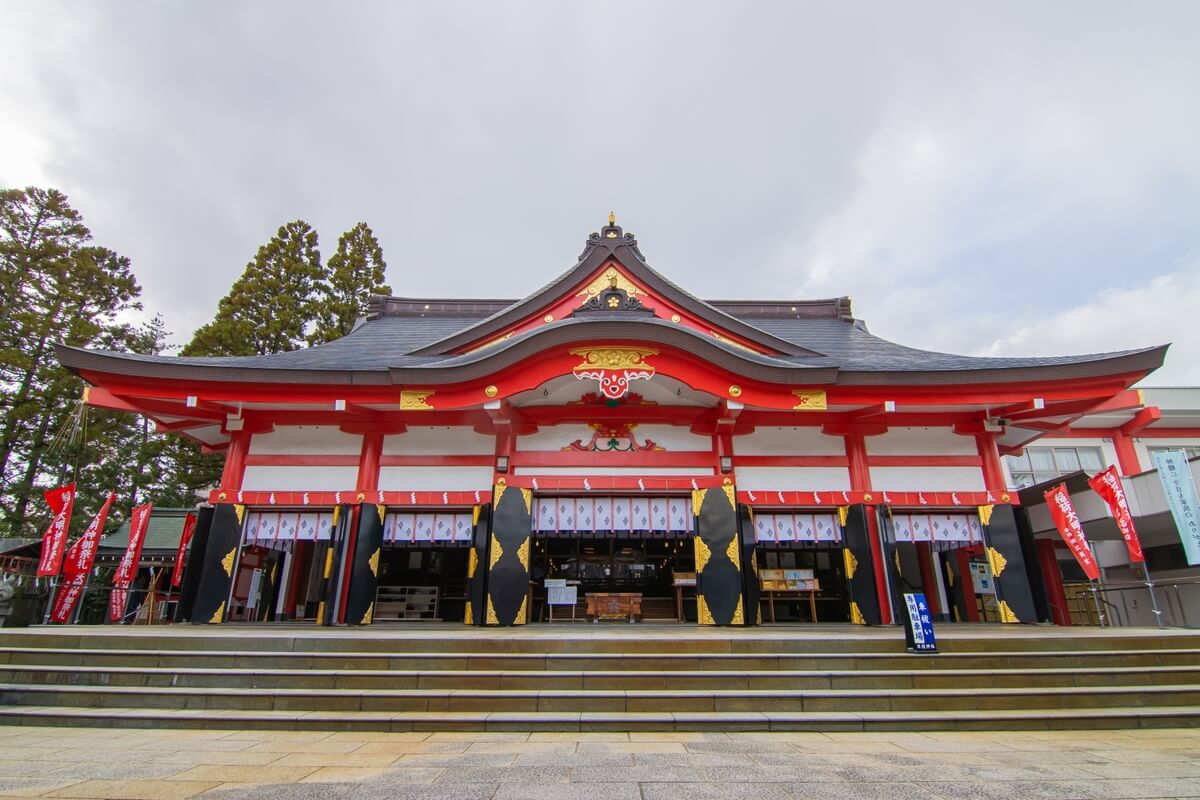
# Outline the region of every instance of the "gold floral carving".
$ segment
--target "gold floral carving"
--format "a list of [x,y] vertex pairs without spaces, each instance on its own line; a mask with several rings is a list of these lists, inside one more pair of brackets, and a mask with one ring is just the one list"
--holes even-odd
[[474,625],[472,604],[468,601],[465,607],[464,616],[464,625]]
[[857,625],[866,625],[866,622],[857,603],[852,601],[850,604],[850,611],[851,623]]
[[210,624],[222,622],[225,608],[225,601],[222,601],[218,608],[211,617],[209,621]]
[[467,575],[468,579],[474,578],[478,567],[478,555],[476,550],[473,546],[469,551],[468,562],[468,566]]
[[739,595],[737,603],[731,622],[734,624],[744,624],[744,614],[743,601],[741,596]]
[[497,481],[494,493],[494,499],[495,507],[499,507],[501,499],[507,488],[506,479],[501,478]]
[[531,513],[532,489],[526,488],[520,489],[527,513]]
[[699,517],[707,489],[700,489],[698,490],[693,490],[692,495],[693,512],[695,516]]
[[736,509],[737,506],[736,501],[735,488],[730,479],[726,478],[722,486],[723,491],[727,497],[732,508]]
[[381,552],[381,548],[377,548],[370,558],[368,564],[373,575],[378,576],[378,572]]
[[386,512],[386,506],[382,504],[376,504],[376,508],[380,523],[383,524],[385,520]]
[[994,548],[988,546],[987,551],[987,557],[992,573],[994,577],[999,577],[1007,566],[1007,561],[1005,557]]
[[701,625],[714,625],[715,623],[706,601],[703,595],[697,594],[697,622]]
[[847,523],[849,510],[849,506],[838,506],[838,515],[840,524],[844,527]]
[[994,505],[989,504],[987,505],[982,505],[978,506],[978,513],[981,524],[985,526],[989,525],[994,509]]
[[246,505],[236,504],[234,506],[235,513],[239,524],[242,524],[244,516]]
[[609,288],[616,288],[626,292],[629,296],[644,295],[647,293],[633,283],[622,273],[614,267],[610,266],[574,296],[579,297],[584,297],[589,300]]
[[825,390],[793,390],[792,393],[797,399],[796,403],[793,407],[793,411],[822,411],[827,410],[827,396]]
[[694,540],[694,548],[696,567],[697,573],[702,573],[704,569],[711,557],[711,550],[698,535]]
[[487,599],[485,624],[490,625],[498,625],[499,623],[491,597],[489,595]]
[[401,390],[400,410],[405,411],[417,411],[434,410],[427,400],[435,392],[429,391]]
[[726,550],[726,556],[740,572],[740,557],[738,543],[736,534],[731,540]]
[[624,346],[613,346],[598,348],[579,348],[569,351],[573,355],[579,356],[583,361],[572,370],[576,372],[598,369],[633,369],[653,372],[654,368],[643,360],[647,357],[657,355],[659,351],[655,349]]
[[848,548],[843,548],[844,565],[847,580],[852,579],[858,567],[858,562],[852,551]]
[[529,568],[530,540],[531,539],[527,538],[518,549],[517,553],[518,559],[527,572]]
[[527,610],[528,594],[523,599],[516,618],[514,620],[514,624],[519,625],[524,625],[527,621]]
[[998,605],[998,610],[1001,622],[1008,624],[1017,624],[1021,621],[1010,608],[1006,601],[1001,601]]
[[493,569],[498,560],[503,556],[503,549],[500,544],[494,533],[493,532],[491,552],[489,563],[489,571]]
[[235,547],[222,559],[221,564],[227,576],[232,578],[232,570],[238,547]]
[[368,608],[365,614],[361,624],[370,624],[373,622],[374,602],[372,602]]

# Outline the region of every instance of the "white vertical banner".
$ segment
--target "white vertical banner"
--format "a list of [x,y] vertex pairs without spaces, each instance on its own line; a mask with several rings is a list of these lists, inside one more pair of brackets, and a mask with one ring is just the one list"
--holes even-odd
[[1183,451],[1173,450],[1152,454],[1171,514],[1174,519],[1189,565],[1195,566],[1200,564],[1200,501],[1187,457]]

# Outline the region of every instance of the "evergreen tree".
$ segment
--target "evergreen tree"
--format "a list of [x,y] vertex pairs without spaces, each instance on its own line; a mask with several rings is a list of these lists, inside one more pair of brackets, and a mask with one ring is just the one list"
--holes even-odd
[[276,235],[259,249],[255,257],[219,304],[215,319],[198,330],[181,353],[186,356],[243,356],[262,355],[298,349],[305,343],[313,326],[324,276],[316,233],[305,221],[297,220],[280,227]]
[[330,257],[317,326],[310,340],[312,344],[327,342],[344,336],[351,331],[358,318],[365,314],[369,296],[375,294],[391,294],[391,289],[384,283],[386,266],[381,248],[370,227],[363,221],[339,238],[336,253]]

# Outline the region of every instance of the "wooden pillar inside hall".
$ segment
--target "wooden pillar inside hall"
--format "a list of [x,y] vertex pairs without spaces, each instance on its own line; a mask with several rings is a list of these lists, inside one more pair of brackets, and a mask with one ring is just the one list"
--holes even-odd
[[1056,542],[1052,539],[1043,539],[1036,542],[1037,552],[1042,574],[1044,578],[1047,597],[1050,607],[1051,618],[1056,625],[1068,626],[1072,624],[1068,608],[1063,579],[1056,552]]
[[[866,520],[881,622],[886,625],[892,623],[891,595],[887,584],[886,569],[875,504],[867,504],[866,509]],[[872,487],[865,443],[865,435],[860,433],[849,433],[844,435],[845,450],[847,455],[851,490],[858,492],[872,492]]]

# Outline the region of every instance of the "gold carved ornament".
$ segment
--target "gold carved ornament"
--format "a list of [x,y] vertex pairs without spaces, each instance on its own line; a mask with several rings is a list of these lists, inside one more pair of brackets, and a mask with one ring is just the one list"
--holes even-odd
[[526,488],[522,488],[520,489],[527,513],[531,513],[532,489]]
[[847,580],[851,580],[854,576],[857,570],[858,562],[852,551],[848,547],[843,549],[844,566]]
[[703,540],[698,536],[693,538],[696,568],[698,574],[703,572],[705,567],[711,558],[711,550]]
[[706,488],[692,491],[692,503],[694,516],[699,517],[705,496],[708,490]]
[[697,623],[703,625],[714,625],[715,623],[706,601],[702,594],[697,594]]
[[490,594],[487,598],[485,624],[490,625],[498,625],[499,623]]
[[498,560],[503,556],[503,549],[500,544],[494,533],[492,535],[492,544],[489,562],[489,571],[493,570]]
[[322,599],[319,603],[315,622],[318,626],[322,626],[325,624],[324,619],[325,601]]
[[474,578],[478,567],[478,557],[476,549],[472,547],[469,552],[468,561],[468,566],[467,575],[468,579]]
[[527,621],[527,610],[528,594],[522,598],[521,606],[518,611],[517,617],[513,620],[515,625],[524,625]]
[[422,411],[435,410],[428,402],[428,398],[432,396],[434,392],[428,391],[402,390],[400,400],[400,410],[405,411]]
[[616,288],[625,292],[631,297],[638,295],[646,296],[646,292],[632,282],[620,271],[614,267],[610,266],[577,293],[574,297],[583,297],[590,300],[610,288]]
[[989,525],[994,509],[994,505],[992,504],[978,506],[978,514],[981,524],[985,526]]
[[580,348],[569,350],[570,354],[579,356],[583,362],[572,369],[576,373],[585,372],[597,369],[648,371],[653,375],[654,367],[646,363],[643,359],[660,353],[657,349],[626,346],[613,346],[598,348]]
[[368,562],[370,570],[374,576],[378,577],[378,571],[381,553],[381,549],[377,548],[375,552],[371,556]]
[[465,606],[464,619],[464,625],[474,625],[472,604],[469,600]]
[[502,497],[507,488],[507,484],[505,478],[501,478],[497,480],[494,493],[494,499],[495,507],[498,508]]
[[236,545],[221,561],[221,565],[228,577],[232,578],[232,573],[233,565],[238,549]]
[[478,525],[481,512],[481,505],[474,505],[472,511],[472,523],[473,527]]
[[987,559],[992,571],[993,577],[999,577],[1007,566],[1007,559],[993,547],[987,547]]
[[527,572],[529,571],[530,538],[526,538],[518,549],[517,554],[518,559]]
[[850,506],[838,506],[838,515],[839,521],[842,527],[845,527],[847,523]]
[[372,602],[368,608],[365,614],[361,624],[370,624],[373,622],[374,602]]
[[209,624],[222,623],[225,609],[225,601],[222,601],[218,608],[209,620]]
[[866,625],[866,621],[857,603],[852,601],[850,604],[850,613],[851,623],[857,625]]
[[796,397],[797,402],[793,406],[793,411],[823,411],[827,410],[827,396],[825,391],[821,390],[792,390],[792,394]]
[[234,509],[239,525],[242,524],[244,516],[245,510],[245,505],[235,504]]
[[487,398],[493,398],[497,396],[499,392],[498,387],[494,385],[489,385],[484,389],[484,393]]
[[740,556],[738,543],[736,535],[734,535],[729,544],[726,550],[726,556],[739,571],[741,570],[740,561]]
[[383,524],[385,520],[386,512],[386,506],[382,504],[376,504],[376,508],[380,523]]
[[326,555],[323,573],[323,578],[328,579],[330,576],[332,568],[333,554],[333,548],[331,548],[326,551]]
[[731,622],[733,624],[744,624],[744,613],[742,597],[739,595],[737,603]]
[[1001,622],[1007,624],[1017,624],[1021,621],[1010,608],[1006,601],[1000,601],[998,605],[998,610]]
[[735,489],[730,479],[726,478],[723,483],[722,489],[729,501],[731,507],[736,511],[737,506],[736,502]]
[[897,575],[903,580],[903,576],[901,563],[899,550],[898,549],[893,552],[893,558]]

